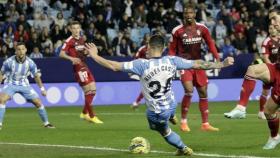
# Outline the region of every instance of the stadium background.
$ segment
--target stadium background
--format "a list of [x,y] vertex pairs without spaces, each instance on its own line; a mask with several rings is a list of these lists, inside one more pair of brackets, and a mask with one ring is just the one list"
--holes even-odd
[[[197,10],[196,21],[206,25],[211,33],[222,58],[229,56],[234,56],[237,64],[221,71],[207,71],[210,79],[209,96],[210,101],[238,100],[239,93],[240,79],[228,80],[234,78],[242,78],[248,65],[259,56],[261,43],[267,37],[267,9],[277,1],[270,0],[250,0],[246,1],[238,0],[136,0],[113,0],[62,0],[58,1],[50,0],[9,0],[0,2],[0,64],[7,58],[14,54],[14,46],[18,41],[25,42],[28,48],[28,55],[35,60],[41,70],[48,92],[48,97],[43,100],[46,106],[64,105],[82,105],[82,92],[74,80],[70,63],[57,57],[64,41],[70,34],[67,24],[73,20],[81,22],[83,30],[82,35],[89,42],[93,42],[98,46],[99,52],[102,56],[120,61],[127,61],[132,59],[139,47],[146,43],[149,35],[159,32],[165,35],[167,44],[174,27],[182,22],[182,7],[184,3],[195,6]],[[130,104],[140,90],[139,85],[131,80],[126,74],[113,72],[104,68],[89,60],[90,67],[97,81],[97,95],[94,102],[99,105],[124,104]],[[25,105],[25,101],[20,95],[16,95],[13,102],[8,103],[9,107]],[[183,91],[178,81],[174,83],[177,98],[181,98]],[[204,44],[201,49],[205,55],[205,60],[213,60],[212,56],[208,54],[208,47]],[[252,95],[252,99],[258,99],[258,93]],[[228,93],[220,92],[225,89],[229,89]],[[197,101],[197,96],[194,96],[194,101]]]

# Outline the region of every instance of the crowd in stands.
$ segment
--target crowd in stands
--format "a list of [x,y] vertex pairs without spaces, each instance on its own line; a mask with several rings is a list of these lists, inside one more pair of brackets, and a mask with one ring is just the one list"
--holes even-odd
[[0,3],[0,58],[6,58],[14,54],[14,45],[18,42],[25,42],[28,49],[28,55],[33,58],[54,57],[58,54],[64,41],[70,36],[68,23],[74,20],[79,21],[82,25],[83,30],[82,35],[87,41],[94,42],[97,46],[100,54],[104,56],[132,56],[136,53],[138,48],[146,43],[151,34],[159,32],[166,36],[167,42],[171,35],[172,29],[182,22],[184,4],[195,6],[197,11],[196,21],[205,24],[209,29],[213,37],[216,42],[216,46],[223,56],[234,56],[243,53],[258,53],[262,42],[267,35],[268,13],[268,8],[280,1],[274,0],[8,0],[4,3]]

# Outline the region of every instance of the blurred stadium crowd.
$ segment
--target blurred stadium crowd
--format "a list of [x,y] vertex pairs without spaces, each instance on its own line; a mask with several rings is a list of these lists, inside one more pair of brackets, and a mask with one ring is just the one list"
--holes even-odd
[[[205,24],[211,32],[219,52],[224,56],[235,56],[244,53],[254,53],[257,55],[261,48],[261,44],[267,36],[268,10],[273,4],[279,4],[280,0],[7,0],[6,2],[2,0],[0,3],[0,58],[6,58],[14,54],[14,46],[18,41],[25,42],[28,48],[28,55],[33,58],[40,58],[57,56],[65,39],[67,39],[70,35],[67,24],[73,20],[77,20],[82,24],[83,34],[87,41],[95,43],[98,47],[100,54],[104,56],[133,56],[137,51],[139,47],[147,42],[150,34],[159,32],[165,35],[167,42],[174,27],[182,23],[183,9],[183,4],[195,5],[197,12],[196,21]],[[203,50],[207,51],[206,45]]]

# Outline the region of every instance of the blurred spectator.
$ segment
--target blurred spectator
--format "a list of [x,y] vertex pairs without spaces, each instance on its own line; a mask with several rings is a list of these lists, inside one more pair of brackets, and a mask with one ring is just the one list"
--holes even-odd
[[234,30],[235,34],[241,33],[244,34],[245,32],[246,26],[241,19],[237,22],[238,23],[234,25]]
[[183,7],[184,3],[183,5],[183,0],[176,0],[174,7],[174,9],[177,15],[180,19],[183,19]]
[[122,18],[120,19],[119,26],[119,30],[124,31],[129,27],[132,27],[132,23],[131,18],[128,17],[127,14],[123,14]]
[[245,36],[248,37],[247,40],[248,48],[249,52],[252,52],[253,51],[253,47],[252,47],[253,45],[256,41],[257,30],[255,26],[254,26],[252,21],[249,21],[247,26],[246,27]]
[[262,16],[259,10],[256,10],[254,16],[253,20],[254,26],[262,30],[265,30],[266,28],[266,26],[267,24],[264,16]]
[[86,6],[87,5],[85,5],[83,0],[78,0],[77,3],[77,4],[73,10],[72,15],[72,17],[74,17],[78,15],[83,14],[85,16],[87,16],[88,12],[88,10]]
[[28,41],[29,40],[29,36],[26,30],[25,30],[23,25],[21,23],[19,26],[18,24],[18,29],[17,30],[14,34],[14,41],[19,41],[19,38],[22,37],[23,37],[24,41]]
[[166,20],[165,27],[165,29],[167,33],[171,33],[174,27],[178,26],[180,23],[176,18],[176,17],[175,13],[171,13],[171,15],[170,13]]
[[95,26],[99,33],[100,31],[101,35],[106,36],[107,32],[107,24],[105,20],[104,19],[103,15],[101,14],[100,13],[97,17],[97,20],[94,25],[95,25]]
[[118,44],[119,46],[120,43],[122,38],[124,38],[124,33],[121,31],[119,31],[118,35],[113,39],[112,44],[113,50],[116,50],[113,48],[116,48]]
[[35,33],[32,33],[31,38],[26,44],[27,48],[27,54],[30,54],[34,47],[39,47],[37,48],[41,49],[41,42],[38,37],[38,35],[35,31]]
[[29,57],[32,58],[43,58],[43,55],[40,51],[39,47],[34,47],[32,52]]
[[2,32],[6,32],[9,26],[10,27],[11,25],[13,32],[16,31],[16,27],[15,22],[12,21],[11,17],[7,16],[5,21],[3,25],[2,26],[1,30]]
[[6,16],[9,16],[11,19],[11,21],[16,22],[19,16],[19,14],[17,10],[16,9],[15,4],[10,4],[8,7],[7,11],[6,12]]
[[54,18],[54,24],[59,26],[59,29],[62,30],[65,25],[66,27],[67,23],[66,21],[63,17],[63,12],[58,12],[56,18]]
[[112,8],[110,4],[108,4],[107,3],[106,8],[104,15],[104,18],[106,22],[113,21],[113,12]]
[[129,31],[131,32],[130,37],[131,40],[137,44],[137,46],[139,46],[141,41],[140,29],[137,24],[136,21],[133,25],[133,28]]
[[240,15],[239,10],[238,12],[234,6],[233,8],[231,8],[230,16],[231,16],[234,23],[238,21],[240,19]]
[[94,22],[92,22],[89,24],[89,28],[86,30],[85,34],[86,32],[85,36],[86,34],[88,41],[92,42],[94,39],[95,34],[97,33],[97,28],[96,30]]
[[24,14],[21,14],[16,22],[16,26],[18,27],[19,25],[23,25],[25,31],[26,30],[27,31],[30,27],[30,25],[28,24]]
[[216,22],[214,20],[211,16],[208,16],[207,19],[208,20],[204,22],[204,23],[209,30],[209,32],[213,33],[215,25],[216,25]]
[[116,50],[116,55],[119,56],[125,57],[126,56],[132,56],[131,49],[130,51],[130,46],[127,42],[125,38],[123,38],[122,40],[121,38],[121,43],[117,45]]
[[223,45],[224,43],[224,39],[227,35],[227,29],[225,25],[224,25],[222,20],[219,20],[217,24],[213,30],[213,37],[216,41],[217,46],[219,47]]
[[98,54],[102,56],[106,56],[107,54],[107,50],[106,52],[107,46],[106,48],[106,43],[105,39],[102,39],[102,37],[100,33],[98,32],[97,32],[95,37],[93,41],[97,47],[98,51]]
[[207,15],[212,14],[206,10],[206,5],[203,3],[202,3],[200,4],[199,5],[196,15],[196,21],[201,22],[199,23],[207,21]]
[[36,30],[40,32],[44,27],[49,28],[50,28],[50,26],[52,23],[53,22],[52,19],[49,18],[47,14],[40,14],[40,17],[37,18],[37,17],[34,19],[33,26]]
[[267,36],[267,32],[263,30],[261,30],[259,34],[258,32],[256,39],[256,43],[258,50],[259,53],[263,51],[261,51],[262,47],[261,49],[262,43],[266,38]]
[[220,52],[222,52],[222,58],[224,59],[229,56],[234,56],[238,55],[236,50],[233,45],[232,45],[230,40],[229,38],[225,38],[224,40],[224,44],[220,47]]
[[11,56],[11,52],[8,51],[8,49],[7,45],[6,46],[5,44],[1,46],[0,44],[0,58],[2,58],[6,59],[10,57]]
[[43,10],[47,10],[49,8],[49,4],[48,6],[47,1],[43,0],[32,0],[31,4],[31,8],[32,7],[34,12],[41,12],[41,14]]
[[59,40],[62,40],[63,38],[59,25],[55,25],[51,31],[50,35],[52,36],[50,36],[53,43],[55,43]]
[[129,18],[132,17],[132,9],[133,1],[131,0],[125,0],[124,3],[126,7],[125,8],[125,13]]
[[144,22],[145,24],[146,20],[145,6],[144,4],[140,4],[134,11],[133,17],[135,21],[139,24]]
[[3,36],[4,42],[6,38],[8,38],[12,41],[10,42],[14,42],[14,31],[12,27],[13,26],[8,26],[7,30],[3,33]]
[[158,9],[157,3],[155,3],[149,11],[147,15],[147,22],[150,29],[156,27],[161,24],[161,18],[162,20],[161,14]]
[[227,29],[229,32],[230,34],[232,30],[232,25],[233,25],[232,21],[228,13],[228,12],[224,6],[219,13],[217,15],[216,19],[218,20],[222,20],[224,24],[227,28]]
[[50,51],[52,50],[48,47],[45,47],[44,50],[44,55],[42,56],[47,57],[54,57],[55,56],[53,52],[54,51]]
[[248,53],[247,47],[246,40],[245,36],[241,33],[238,33],[236,38],[235,39],[232,43],[235,48],[242,53]]

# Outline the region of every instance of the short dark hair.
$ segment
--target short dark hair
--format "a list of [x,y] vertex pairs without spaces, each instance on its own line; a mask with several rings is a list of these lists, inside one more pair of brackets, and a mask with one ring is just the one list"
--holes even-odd
[[269,10],[269,13],[273,12],[277,12],[275,13],[280,14],[280,5],[276,5],[272,6]]
[[23,42],[17,42],[16,47],[21,45],[25,46],[25,43]]
[[149,44],[151,48],[161,48],[162,49],[164,47],[165,41],[163,37],[164,36],[158,35],[160,34],[156,34],[154,35],[153,35],[150,37]]
[[70,22],[69,26],[76,25],[82,25],[77,21],[74,21]]
[[184,8],[184,10],[188,9],[192,9],[195,13],[195,6],[190,4],[185,4],[183,8]]

